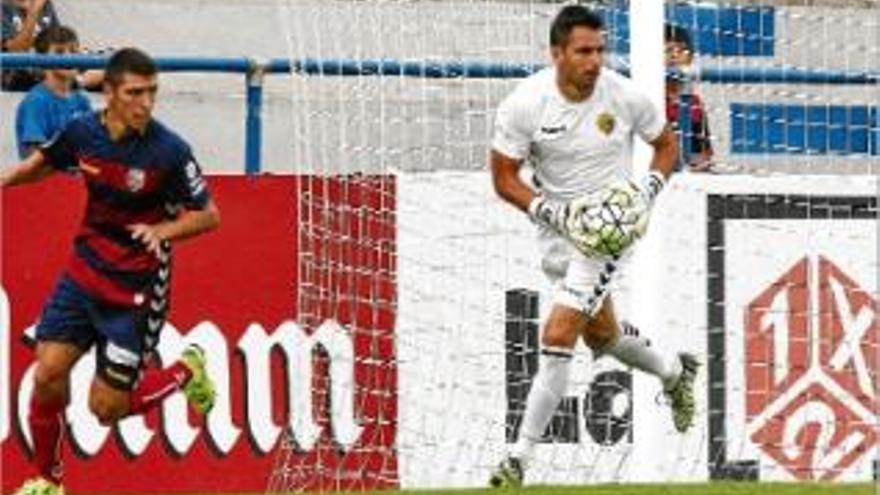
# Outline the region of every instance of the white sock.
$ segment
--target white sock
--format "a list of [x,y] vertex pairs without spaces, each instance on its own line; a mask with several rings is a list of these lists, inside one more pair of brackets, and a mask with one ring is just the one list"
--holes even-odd
[[621,334],[613,344],[605,348],[602,352],[612,356],[624,364],[658,377],[666,390],[676,383],[682,371],[681,363],[677,356],[672,360],[667,359],[652,347],[648,339],[640,336],[638,328],[624,320],[621,324]]
[[519,432],[518,438],[511,451],[511,456],[519,459],[525,467],[531,459],[535,446],[543,435],[555,412],[567,387],[572,358],[572,350],[567,348],[551,347],[542,348],[539,369],[534,378],[528,396],[525,410]]

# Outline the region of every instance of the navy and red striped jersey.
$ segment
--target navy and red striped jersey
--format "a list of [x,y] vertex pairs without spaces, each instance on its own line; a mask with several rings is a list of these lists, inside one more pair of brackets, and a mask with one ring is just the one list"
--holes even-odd
[[150,300],[149,288],[160,272],[167,278],[165,263],[147,251],[139,241],[132,240],[128,226],[139,223],[154,224],[173,217],[183,209],[203,209],[210,198],[204,178],[188,144],[178,135],[156,120],[151,121],[142,134],[133,132],[116,141],[112,141],[99,113],[94,112],[72,121],[42,150],[53,168],[65,171],[80,171],[88,190],[85,216],[74,242],[74,250],[66,272],[71,279],[92,295],[108,303],[134,307],[141,306]]

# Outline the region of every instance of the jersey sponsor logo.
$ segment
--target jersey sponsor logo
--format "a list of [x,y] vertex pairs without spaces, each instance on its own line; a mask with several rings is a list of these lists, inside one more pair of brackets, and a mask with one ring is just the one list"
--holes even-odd
[[130,191],[135,193],[140,191],[144,188],[146,180],[146,174],[144,170],[138,169],[129,169],[126,176],[126,185]]
[[817,257],[804,256],[750,302],[746,315],[746,409],[751,439],[760,449],[797,479],[833,480],[850,466],[872,451],[878,443],[878,432],[871,426],[876,420],[872,412],[876,391],[871,379],[880,369],[875,349],[880,341],[876,316],[877,302],[833,261],[821,255]]
[[616,122],[615,117],[611,114],[607,112],[601,112],[597,117],[596,122],[596,126],[599,131],[606,135],[610,135],[613,131],[615,127]]

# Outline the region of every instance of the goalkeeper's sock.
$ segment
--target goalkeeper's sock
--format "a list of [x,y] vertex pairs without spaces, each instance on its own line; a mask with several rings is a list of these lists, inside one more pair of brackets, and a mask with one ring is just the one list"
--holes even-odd
[[511,452],[511,456],[518,459],[527,466],[533,454],[534,447],[543,435],[555,412],[568,384],[572,355],[572,349],[556,347],[546,347],[541,352],[541,361],[538,372],[535,376],[527,399],[526,406],[517,441]]
[[28,420],[33,440],[34,464],[40,476],[56,484],[61,484],[61,451],[60,447],[62,437],[63,413],[65,406],[64,401],[54,401],[46,403],[42,403],[36,399],[36,394],[31,399]]
[[163,369],[150,369],[144,372],[137,386],[130,394],[129,414],[140,414],[148,411],[160,403],[168,396],[183,387],[192,375],[191,370],[180,361],[167,368]]
[[625,321],[621,323],[621,333],[613,344],[603,349],[602,353],[610,355],[625,364],[644,372],[657,376],[665,389],[675,384],[681,372],[681,364],[678,358],[671,360],[667,359],[652,346],[649,339],[642,337],[637,327]]

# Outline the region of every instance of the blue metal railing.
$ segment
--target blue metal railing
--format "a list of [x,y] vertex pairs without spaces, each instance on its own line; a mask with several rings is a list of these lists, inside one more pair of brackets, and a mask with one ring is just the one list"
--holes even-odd
[[[286,71],[284,63],[268,63],[245,57],[210,58],[198,57],[158,57],[156,62],[162,72],[203,72],[240,73],[246,75],[246,107],[245,170],[247,174],[255,174],[261,172],[262,112],[262,91],[263,75],[267,72],[290,72],[288,63]],[[56,68],[101,69],[106,63],[108,56],[82,55],[41,55],[14,53],[0,53],[0,68],[7,69],[40,68]]]
[[[206,72],[239,73],[245,75],[246,99],[245,171],[250,175],[261,171],[262,112],[263,81],[266,74],[288,74],[293,73],[328,76],[400,76],[426,78],[523,78],[539,70],[545,65],[505,63],[448,61],[403,61],[392,59],[317,59],[313,58],[260,60],[246,57],[157,57],[156,61],[161,71],[170,72]],[[848,71],[820,71],[794,67],[748,68],[727,67],[723,68],[704,68],[691,76],[705,82],[750,83],[880,85],[880,70],[856,72]],[[0,68],[7,69],[40,68],[54,68],[101,69],[105,64],[108,56],[84,55],[43,55],[12,53],[0,53]],[[612,67],[625,73],[630,72],[623,59],[608,59]]]

